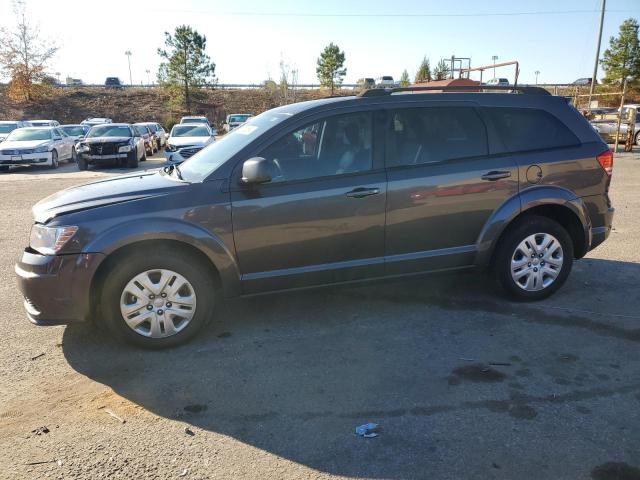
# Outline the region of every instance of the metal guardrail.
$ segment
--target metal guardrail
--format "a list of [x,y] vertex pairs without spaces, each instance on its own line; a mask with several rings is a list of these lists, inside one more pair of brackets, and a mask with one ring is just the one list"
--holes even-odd
[[[119,86],[106,86],[103,84],[86,84],[76,85],[58,84],[52,86],[59,88],[101,88],[120,89],[143,88],[159,88],[158,84],[145,85],[141,84],[132,84],[134,85],[123,84]],[[202,88],[209,89],[257,89],[264,88],[265,84],[211,84],[209,85],[203,85]],[[321,88],[321,84],[299,84],[295,85],[289,85],[289,89],[317,89]],[[356,84],[342,84],[340,88],[345,89],[355,88],[359,85]],[[0,86],[7,86],[7,83],[0,83]]]

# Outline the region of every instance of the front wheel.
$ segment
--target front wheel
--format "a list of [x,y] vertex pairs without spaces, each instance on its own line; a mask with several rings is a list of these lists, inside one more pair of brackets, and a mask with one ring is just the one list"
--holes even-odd
[[58,156],[58,154],[56,150],[53,150],[51,154],[52,157],[51,160],[50,168],[53,169],[57,169],[59,165]]
[[175,346],[185,342],[196,334],[211,316],[214,306],[214,284],[210,274],[197,258],[190,254],[173,248],[162,247],[152,252],[134,252],[125,258],[114,262],[104,283],[101,294],[101,303],[103,307],[103,318],[112,333],[124,340],[145,348],[162,348]]
[[566,280],[572,268],[573,256],[573,242],[567,231],[557,222],[546,217],[532,216],[522,220],[507,232],[498,244],[493,266],[499,282],[507,292],[517,300],[539,300],[547,297],[559,289]]
[[77,153],[75,147],[72,148],[71,157],[71,161],[75,163],[77,162]]
[[127,159],[127,167],[130,168],[137,168],[139,164],[137,150],[134,150],[134,151],[130,153]]

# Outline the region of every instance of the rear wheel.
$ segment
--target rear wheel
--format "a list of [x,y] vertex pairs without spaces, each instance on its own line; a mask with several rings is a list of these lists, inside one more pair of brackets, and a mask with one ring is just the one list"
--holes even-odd
[[635,135],[635,144],[640,146],[640,131],[638,131]]
[[59,165],[58,156],[58,154],[56,150],[53,150],[51,154],[52,155],[50,167],[52,169],[57,169]]
[[111,331],[119,338],[145,348],[161,348],[174,346],[183,343],[195,335],[211,316],[214,306],[214,283],[206,268],[192,254],[169,248],[161,248],[144,254],[133,253],[114,263],[104,283],[101,294],[104,320]]
[[559,289],[566,280],[572,268],[573,256],[573,243],[569,234],[559,223],[546,217],[536,216],[531,216],[524,219],[507,231],[496,248],[496,253],[493,266],[499,282],[510,295],[519,300],[539,300],[547,297]]

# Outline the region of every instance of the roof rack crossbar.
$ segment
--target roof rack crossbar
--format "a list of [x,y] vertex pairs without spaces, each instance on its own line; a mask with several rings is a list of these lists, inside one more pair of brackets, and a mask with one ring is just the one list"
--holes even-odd
[[515,91],[522,94],[537,95],[551,95],[551,93],[542,87],[511,85],[506,86],[482,85],[463,85],[459,86],[427,86],[407,87],[385,88],[377,88],[364,90],[357,96],[364,97],[384,96],[396,93],[422,91],[462,92],[467,91],[480,93],[487,90],[507,91],[511,92]]

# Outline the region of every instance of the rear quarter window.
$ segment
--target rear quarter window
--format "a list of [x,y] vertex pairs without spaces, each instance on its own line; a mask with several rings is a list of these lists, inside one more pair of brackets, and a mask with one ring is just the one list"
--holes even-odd
[[508,153],[509,152],[521,152],[569,147],[578,145],[580,143],[578,139],[561,121],[551,114],[543,110],[526,108],[485,108],[484,113],[494,126]]

